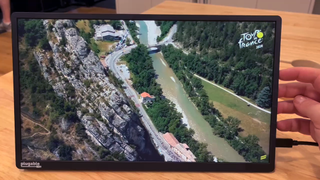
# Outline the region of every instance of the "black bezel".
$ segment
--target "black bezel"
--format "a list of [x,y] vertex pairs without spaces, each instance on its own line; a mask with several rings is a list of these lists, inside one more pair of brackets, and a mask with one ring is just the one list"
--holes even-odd
[[17,20],[21,18],[26,19],[107,19],[140,20],[171,20],[194,21],[243,21],[266,22],[275,22],[274,59],[272,85],[272,105],[271,112],[270,135],[269,158],[269,163],[195,163],[181,162],[177,163],[171,162],[110,162],[84,161],[36,161],[41,163],[41,170],[101,170],[124,171],[187,171],[210,172],[270,172],[274,171],[275,165],[275,148],[276,132],[277,110],[278,87],[279,69],[280,50],[281,30],[281,17],[277,16],[228,16],[206,15],[136,15],[128,14],[124,15],[116,14],[79,14],[45,13],[14,13],[12,16],[12,35],[14,82],[14,101],[15,123],[16,162],[17,169],[29,169],[20,167],[21,159],[21,127],[20,104],[19,73],[18,44]]

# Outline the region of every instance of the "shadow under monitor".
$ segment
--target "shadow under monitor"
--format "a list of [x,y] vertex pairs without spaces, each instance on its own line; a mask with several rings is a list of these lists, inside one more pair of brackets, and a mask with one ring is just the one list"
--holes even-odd
[[282,63],[284,63],[290,64],[294,67],[304,67],[319,68],[320,70],[320,64],[317,63],[313,61],[309,60],[294,60],[290,62],[291,61],[285,61],[281,60]]

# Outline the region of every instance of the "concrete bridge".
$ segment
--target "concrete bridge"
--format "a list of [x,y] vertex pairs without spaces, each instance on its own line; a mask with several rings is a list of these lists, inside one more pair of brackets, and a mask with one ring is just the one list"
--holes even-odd
[[161,45],[156,45],[150,46],[151,45],[147,46],[149,53],[156,53],[160,51],[161,49]]
[[150,49],[155,48],[160,49],[161,47],[162,46],[158,44],[156,45],[148,45],[147,48]]
[[163,41],[159,43],[152,45],[148,45],[147,47],[150,53],[151,51],[152,53],[155,52],[159,52],[161,50],[161,46],[164,45],[168,44],[173,42],[172,39],[168,39],[170,40]]

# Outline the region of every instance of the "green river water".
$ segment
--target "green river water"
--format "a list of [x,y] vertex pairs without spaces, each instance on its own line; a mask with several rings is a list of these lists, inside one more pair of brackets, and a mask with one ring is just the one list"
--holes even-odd
[[[155,70],[158,77],[157,81],[161,86],[165,97],[169,99],[175,103],[179,112],[183,113],[185,120],[186,118],[190,128],[194,130],[195,134],[194,138],[199,141],[208,144],[208,149],[212,154],[229,162],[245,162],[244,158],[237,153],[224,139],[214,135],[210,126],[208,122],[205,121],[203,117],[189,99],[177,77],[164,59],[161,53],[151,54],[153,61],[153,65]],[[139,38],[141,43],[147,45],[148,43],[148,32],[146,24],[142,21],[139,21],[138,23],[140,27],[140,34]]]

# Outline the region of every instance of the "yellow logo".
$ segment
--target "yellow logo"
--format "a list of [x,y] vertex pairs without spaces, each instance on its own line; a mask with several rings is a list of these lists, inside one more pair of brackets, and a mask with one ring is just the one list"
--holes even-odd
[[261,32],[260,31],[257,35],[257,36],[259,39],[263,38],[264,34]]
[[263,160],[267,158],[267,155],[264,155],[260,157],[260,160]]

